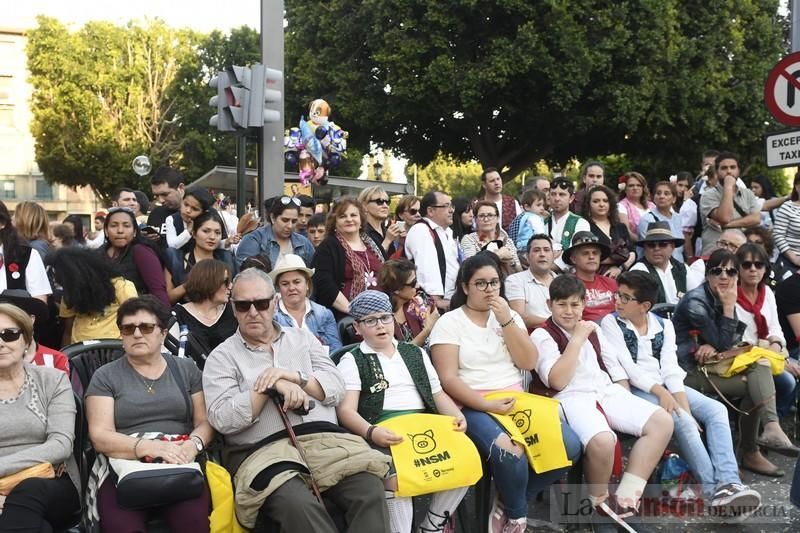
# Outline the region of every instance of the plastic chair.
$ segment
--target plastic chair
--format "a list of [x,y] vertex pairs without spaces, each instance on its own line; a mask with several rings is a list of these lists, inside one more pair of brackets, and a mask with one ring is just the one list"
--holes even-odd
[[667,303],[661,303],[654,305],[650,310],[655,314],[665,319],[670,320],[675,310],[676,305]]
[[361,339],[355,331],[354,325],[354,319],[350,316],[345,316],[337,322],[337,328],[340,339],[343,345],[354,344],[352,343],[360,342]]
[[338,364],[342,356],[346,353],[350,352],[353,348],[357,347],[360,343],[351,343],[340,348],[331,353],[330,357],[334,364]]
[[60,350],[69,358],[73,388],[77,390],[80,385],[79,392],[81,396],[87,388],[94,372],[103,365],[119,358],[124,354],[121,339],[103,339],[97,340],[84,341],[66,346]]

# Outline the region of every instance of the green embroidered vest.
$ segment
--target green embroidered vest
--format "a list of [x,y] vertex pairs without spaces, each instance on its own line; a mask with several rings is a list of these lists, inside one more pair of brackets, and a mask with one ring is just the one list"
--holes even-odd
[[[358,346],[351,351],[357,366],[362,387],[358,403],[358,412],[369,424],[374,424],[379,418],[383,411],[385,388],[380,386],[381,378],[374,369],[381,369],[377,354],[373,353],[363,353]],[[427,413],[438,413],[434,402],[429,379],[425,367],[422,354],[422,349],[410,343],[400,342],[397,346],[399,353],[402,358],[423,401]]]

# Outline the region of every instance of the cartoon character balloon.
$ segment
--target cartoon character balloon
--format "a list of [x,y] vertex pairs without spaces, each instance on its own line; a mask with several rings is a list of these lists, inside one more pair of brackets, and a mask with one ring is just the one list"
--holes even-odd
[[348,132],[343,130],[329,119],[331,111],[329,104],[325,100],[315,99],[309,106],[309,121],[302,117],[297,128],[292,128],[286,131],[284,141],[286,166],[291,170],[297,169],[301,183],[305,185],[311,182],[323,185],[326,181],[326,172],[337,170],[346,154]]

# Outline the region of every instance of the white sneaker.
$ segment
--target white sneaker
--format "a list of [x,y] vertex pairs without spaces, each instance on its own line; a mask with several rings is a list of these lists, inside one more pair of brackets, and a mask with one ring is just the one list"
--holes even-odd
[[527,517],[522,517],[517,519],[508,519],[502,529],[502,533],[525,533],[527,526]]
[[495,495],[489,516],[488,529],[489,533],[505,533],[505,526],[508,521],[508,518],[500,501],[499,496]]

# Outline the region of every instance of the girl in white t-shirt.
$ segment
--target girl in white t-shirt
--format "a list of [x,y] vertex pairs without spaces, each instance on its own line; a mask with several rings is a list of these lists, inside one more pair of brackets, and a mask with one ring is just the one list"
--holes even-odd
[[[466,260],[462,265],[457,278],[456,291],[451,301],[451,310],[440,318],[430,336],[433,362],[445,391],[456,401],[463,405],[462,411],[467,421],[467,433],[474,442],[483,458],[489,462],[498,493],[490,515],[489,532],[523,533],[526,529],[528,500],[565,474],[563,469],[537,474],[531,470],[524,449],[512,441],[501,425],[489,413],[507,414],[513,411],[514,399],[486,400],[484,393],[501,390],[522,391],[522,370],[529,371],[536,367],[539,354],[530,340],[521,317],[511,309],[502,295],[502,284],[499,268],[491,253],[482,252]],[[581,447],[578,438],[566,425],[562,424],[567,454],[573,461],[579,456]]]

